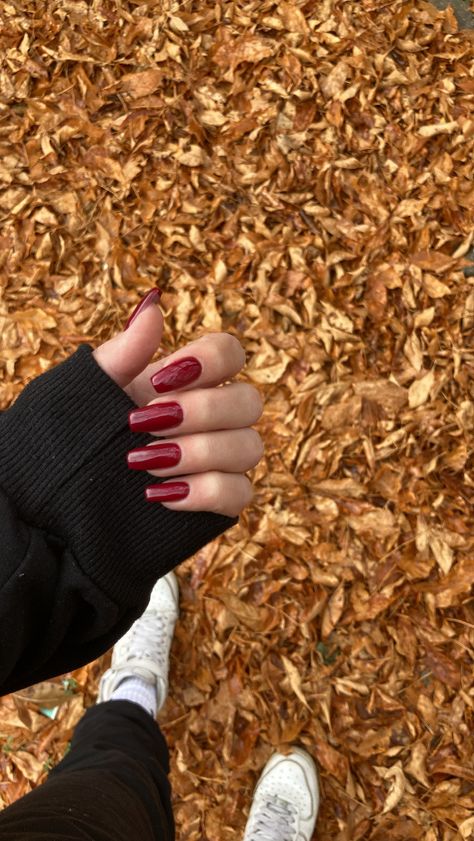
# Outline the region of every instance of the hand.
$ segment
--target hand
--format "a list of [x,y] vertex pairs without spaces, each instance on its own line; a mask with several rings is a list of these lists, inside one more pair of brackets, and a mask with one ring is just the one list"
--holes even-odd
[[236,516],[252,499],[252,486],[245,473],[257,464],[263,453],[263,444],[258,433],[250,428],[262,415],[262,400],[259,393],[253,386],[243,383],[222,384],[236,375],[244,366],[245,354],[238,340],[226,333],[208,334],[158,362],[147,364],[160,344],[163,327],[163,315],[156,305],[158,293],[151,291],[130,320],[128,328],[95,350],[94,357],[101,368],[126,392],[139,408],[130,413],[130,426],[133,431],[146,431],[160,439],[128,453],[129,469],[142,469],[159,478],[172,477],[172,481],[146,487],[146,497],[151,502],[160,502],[173,510],[204,511]]

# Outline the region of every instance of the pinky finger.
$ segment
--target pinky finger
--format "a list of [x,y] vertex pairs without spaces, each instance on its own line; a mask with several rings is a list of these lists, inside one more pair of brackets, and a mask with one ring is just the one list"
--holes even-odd
[[224,473],[217,471],[182,477],[175,481],[169,481],[147,487],[145,491],[146,498],[149,502],[160,503],[170,510],[183,511],[203,511],[235,517],[249,504],[253,496],[252,486],[248,478],[242,474]]

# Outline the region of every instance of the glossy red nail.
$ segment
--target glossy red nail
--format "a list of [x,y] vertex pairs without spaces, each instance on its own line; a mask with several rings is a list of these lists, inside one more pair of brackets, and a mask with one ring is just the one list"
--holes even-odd
[[169,402],[167,403],[153,404],[132,410],[129,414],[129,423],[130,429],[134,432],[154,432],[179,426],[183,420],[183,411],[180,405],[176,402]]
[[129,468],[136,470],[166,469],[177,466],[181,459],[182,454],[181,449],[177,444],[169,442],[160,442],[146,447],[138,448],[129,451],[127,455],[127,461]]
[[185,357],[174,362],[168,365],[156,373],[151,379],[152,385],[158,393],[165,393],[185,386],[197,380],[202,371],[202,366],[198,359],[191,357]]
[[129,328],[133,321],[146,309],[153,304],[156,304],[160,300],[162,292],[158,287],[155,287],[146,294],[133,311],[128,320],[125,326],[125,330]]
[[173,502],[183,500],[188,496],[190,489],[188,482],[167,482],[157,485],[150,485],[145,490],[146,499],[151,502]]

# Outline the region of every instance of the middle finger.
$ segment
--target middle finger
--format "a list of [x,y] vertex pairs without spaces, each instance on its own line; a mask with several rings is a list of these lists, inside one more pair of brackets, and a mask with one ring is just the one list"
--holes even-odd
[[129,414],[130,429],[135,432],[146,432],[162,436],[172,432],[173,436],[217,430],[242,428],[253,425],[261,416],[263,407],[262,400],[257,389],[247,383],[234,383],[222,387],[170,393],[164,398],[154,400],[146,406],[132,410]]

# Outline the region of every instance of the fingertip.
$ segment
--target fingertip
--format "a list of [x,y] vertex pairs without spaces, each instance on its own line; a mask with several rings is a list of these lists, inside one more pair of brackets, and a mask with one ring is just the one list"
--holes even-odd
[[156,306],[150,306],[134,317],[127,328],[97,348],[93,353],[95,360],[108,376],[118,385],[123,388],[127,385],[144,370],[160,345],[164,321],[162,311]]
[[135,308],[128,319],[125,326],[124,331],[130,328],[144,312],[154,305],[159,303],[162,293],[161,289],[158,287],[154,287],[145,295]]

